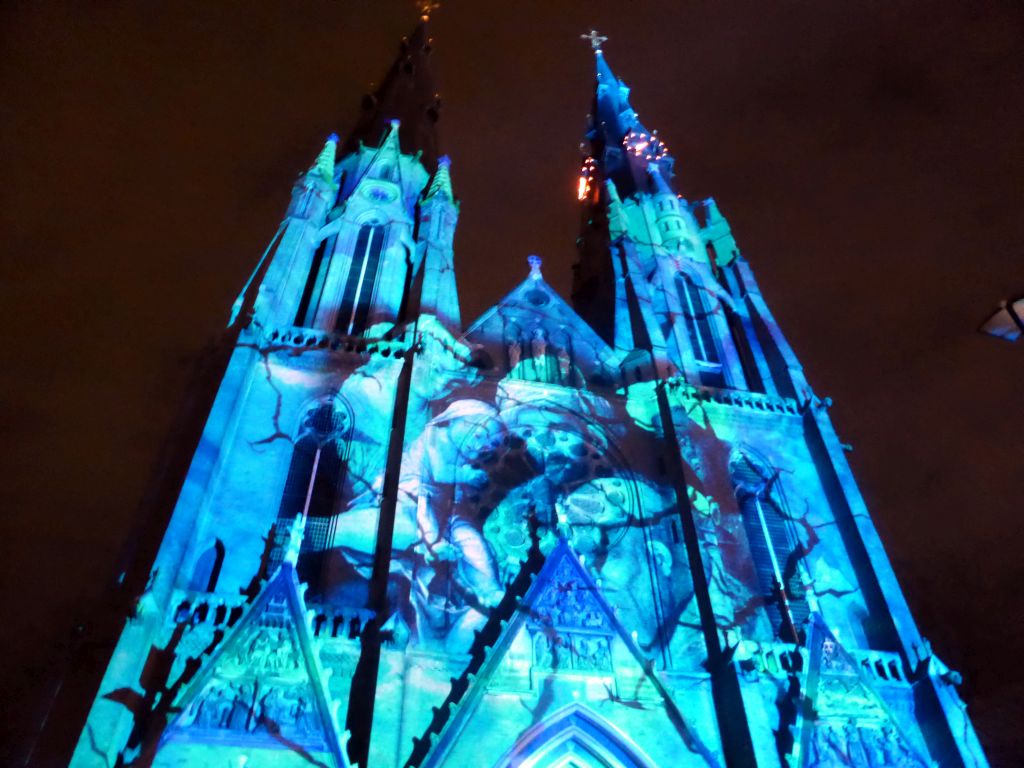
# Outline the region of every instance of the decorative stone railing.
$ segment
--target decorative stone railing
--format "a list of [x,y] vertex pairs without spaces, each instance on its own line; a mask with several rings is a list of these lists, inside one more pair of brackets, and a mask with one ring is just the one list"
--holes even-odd
[[782,413],[796,415],[800,414],[800,407],[794,399],[773,396],[749,391],[695,386],[680,378],[674,378],[666,382],[669,389],[683,399],[699,403],[707,403],[712,402],[720,405],[733,406],[766,413]]
[[177,625],[185,621],[194,626],[207,625],[214,627],[231,627],[237,622],[244,612],[248,600],[244,595],[226,596],[203,592],[177,591],[174,597],[174,609],[169,615],[170,622]]
[[[175,606],[169,618],[172,625],[186,622],[194,627],[202,626],[227,629],[233,627],[245,612],[249,600],[243,595],[227,597],[210,593],[180,591],[175,594]],[[372,612],[362,609],[344,609],[332,606],[322,606],[315,603],[307,603],[307,610],[311,631],[315,637],[326,639],[334,638],[356,640],[361,636],[366,624],[372,617]]]
[[376,339],[368,339],[361,336],[349,336],[342,334],[297,328],[271,330],[264,334],[264,343],[272,347],[277,346],[298,350],[303,349],[328,351],[364,355],[380,354],[385,357],[391,356],[401,359],[411,346],[405,340],[380,338]]
[[[750,671],[756,670],[761,673],[776,676],[782,676],[806,668],[809,661],[809,655],[806,648],[795,648],[788,644],[754,643],[745,640],[743,657],[740,661],[740,669]],[[847,650],[846,653],[853,658],[862,674],[873,682],[903,685],[910,683],[903,671],[901,658],[897,653],[869,650]],[[799,662],[795,659],[794,654],[799,654]]]
[[311,617],[311,630],[314,636],[321,639],[358,640],[367,624],[373,616],[371,611],[360,609],[345,609],[333,606],[320,606],[311,602],[308,606],[308,612]]

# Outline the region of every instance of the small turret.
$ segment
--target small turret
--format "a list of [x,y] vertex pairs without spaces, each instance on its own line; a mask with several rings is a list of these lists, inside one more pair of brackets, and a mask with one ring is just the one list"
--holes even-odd
[[333,182],[334,175],[337,145],[339,141],[339,137],[336,133],[332,133],[327,139],[310,172],[318,175],[326,182]]
[[461,318],[454,268],[453,240],[459,213],[459,205],[453,193],[450,171],[451,160],[443,155],[438,162],[438,168],[420,205],[418,239],[422,253],[423,281],[420,306],[421,314],[434,315],[452,333],[459,329]]
[[624,197],[648,189],[647,171],[649,163],[657,163],[667,180],[671,178],[673,161],[656,131],[647,130],[629,101],[630,88],[614,74],[600,45],[605,39],[592,33],[588,37],[594,47],[596,75],[593,104],[585,137],[590,147],[590,154],[597,162],[604,177],[614,180]]
[[337,144],[339,140],[338,134],[332,133],[326,140],[323,147],[306,173],[300,174],[292,191],[292,199],[288,216],[322,222],[334,200],[336,189],[334,181]]
[[452,189],[449,169],[451,162],[447,155],[439,157],[437,173],[436,172],[425,197],[425,200],[432,200],[438,197],[442,198],[450,202],[454,202],[454,197]]
[[689,241],[690,229],[684,216],[679,199],[669,185],[664,175],[665,171],[658,162],[652,162],[647,167],[652,189],[652,207],[656,223],[657,235],[663,247],[671,252],[678,252],[681,248],[690,251],[685,255],[692,255],[693,245]]

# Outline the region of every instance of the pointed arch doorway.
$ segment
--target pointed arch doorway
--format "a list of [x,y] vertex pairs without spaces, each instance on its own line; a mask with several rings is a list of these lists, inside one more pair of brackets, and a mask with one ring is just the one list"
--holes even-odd
[[655,768],[654,763],[647,758],[638,747],[612,725],[584,706],[573,704],[554,713],[543,721],[526,730],[508,752],[499,759],[493,768]]

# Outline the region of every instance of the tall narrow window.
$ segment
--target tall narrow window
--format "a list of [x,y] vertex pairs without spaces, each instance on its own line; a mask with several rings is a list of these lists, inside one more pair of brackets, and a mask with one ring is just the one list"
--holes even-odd
[[702,383],[712,386],[724,386],[725,382],[718,350],[711,324],[710,311],[707,307],[701,291],[689,277],[677,273],[675,280],[677,292],[684,314],[688,336],[693,353],[700,370],[700,376]]
[[336,409],[331,403],[323,403],[310,410],[306,415],[294,442],[293,452],[275,526],[276,546],[271,555],[271,567],[276,567],[283,558],[285,540],[296,516],[306,513],[307,520],[299,558],[298,571],[300,578],[314,590],[319,588],[324,552],[330,546],[336,501],[344,481],[347,440],[350,419],[347,413]]
[[778,484],[778,474],[764,463],[744,454],[736,454],[729,460],[730,474],[750,548],[751,556],[768,615],[778,636],[786,642],[795,641],[808,617],[809,610],[799,570],[799,562],[803,552],[785,508],[784,498]]
[[364,329],[376,285],[376,279],[385,233],[385,227],[375,224],[368,224],[361,227],[353,254],[351,263],[335,328],[338,332],[350,335],[361,333]]
[[330,259],[325,258],[329,245],[334,243],[334,237],[328,237],[321,241],[314,254],[303,292],[300,301],[295,320],[295,325],[302,327],[312,327],[318,306],[327,269],[327,263]]
[[764,392],[765,388],[756,364],[749,340],[741,317],[726,305],[723,307],[727,324],[731,333],[733,343],[740,361],[748,389],[758,392]]
[[713,364],[717,365],[720,361],[709,321],[709,314],[699,290],[690,278],[680,275],[676,275],[676,284],[679,297],[685,315],[688,334],[695,358],[700,363]]

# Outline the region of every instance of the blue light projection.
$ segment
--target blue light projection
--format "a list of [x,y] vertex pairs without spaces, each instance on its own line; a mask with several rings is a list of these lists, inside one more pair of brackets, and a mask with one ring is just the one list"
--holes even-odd
[[812,393],[713,200],[689,203],[672,191],[673,162],[662,139],[642,125],[592,33],[598,65],[597,90],[578,195],[584,220],[573,308],[546,283],[537,256],[522,283],[463,331],[455,283],[452,242],[459,210],[446,157],[433,173],[401,146],[399,121],[390,121],[380,142],[338,157],[335,135],[297,185],[275,247],[233,309],[238,342],[136,615],[127,622],[71,763],[76,766],[626,766],[982,766],[986,763],[947,669],[934,657],[910,617],[821,401]]

